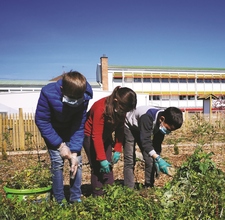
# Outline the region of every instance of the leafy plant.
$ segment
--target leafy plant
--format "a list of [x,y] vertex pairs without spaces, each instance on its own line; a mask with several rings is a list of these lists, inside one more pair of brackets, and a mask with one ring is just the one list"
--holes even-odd
[[[224,188],[225,182],[225,174],[219,169],[217,169],[215,163],[211,159],[212,153],[205,153],[200,146],[195,151],[193,155],[189,157],[185,163],[184,162],[177,172],[172,181],[165,186],[164,191],[158,192],[161,197],[161,203],[166,214],[168,211],[168,219],[224,219],[223,209],[225,202],[225,192]],[[171,210],[176,210],[176,212],[171,212]]]
[[225,201],[225,174],[219,169],[217,169],[215,164],[211,159],[213,153],[205,153],[202,148],[198,147],[192,155],[180,167],[172,180],[166,184],[163,188],[159,188],[132,190],[119,184],[104,187],[105,195],[101,197],[94,197],[90,196],[83,199],[82,203],[79,203],[62,207],[53,200],[49,201],[43,201],[37,204],[30,201],[26,201],[19,203],[13,200],[8,200],[4,198],[0,199],[0,219],[8,219],[12,220],[19,219],[75,219],[90,220],[121,219],[125,220],[136,219],[142,220],[147,219],[185,220],[194,219],[205,220],[212,219],[214,220],[225,219],[224,207]]
[[2,159],[6,160],[8,157],[7,153],[5,152],[8,150],[12,150],[11,136],[10,131],[13,129],[8,127],[6,130],[6,132],[2,133],[3,141],[4,141],[6,145],[5,147],[3,143],[2,152]]
[[20,189],[32,189],[37,188],[46,187],[51,185],[51,174],[49,168],[45,166],[40,163],[37,163],[37,165],[30,166],[27,168],[21,171],[16,171],[14,176],[11,177],[8,181],[6,186],[9,188]]
[[[51,181],[51,174],[49,165],[48,165],[42,161],[41,162],[41,158],[38,146],[37,147],[33,140],[32,139],[33,135],[29,132],[26,132],[26,136],[25,140],[26,144],[32,148],[29,149],[34,149],[36,146],[37,159],[36,164],[33,164],[29,166],[21,171],[15,171],[14,175],[10,177],[10,178],[7,182],[6,187],[16,189],[30,189],[46,187],[51,186],[52,182]],[[5,139],[9,141],[9,138]],[[29,164],[29,159],[28,162]]]
[[189,128],[189,130],[191,133],[191,140],[197,143],[198,144],[203,145],[206,143],[208,144],[214,142],[212,141],[216,140],[216,130],[212,124],[205,120],[205,118],[198,114],[195,114],[192,118],[191,124]]

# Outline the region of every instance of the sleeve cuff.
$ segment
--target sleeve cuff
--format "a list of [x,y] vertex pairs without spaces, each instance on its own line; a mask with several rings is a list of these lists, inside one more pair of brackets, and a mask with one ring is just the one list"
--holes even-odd
[[151,150],[149,153],[149,157],[150,155],[152,157],[155,153],[156,155],[156,151],[155,150]]

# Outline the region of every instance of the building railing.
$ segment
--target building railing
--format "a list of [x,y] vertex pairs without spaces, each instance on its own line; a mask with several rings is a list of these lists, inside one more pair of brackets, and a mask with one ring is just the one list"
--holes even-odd
[[0,93],[5,93],[20,92],[30,92],[41,91],[42,87],[1,87],[0,89]]

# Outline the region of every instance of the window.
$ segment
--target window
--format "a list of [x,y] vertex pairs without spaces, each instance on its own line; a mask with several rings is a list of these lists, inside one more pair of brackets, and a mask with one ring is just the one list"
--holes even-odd
[[162,98],[162,100],[169,100],[170,98],[170,96],[168,95],[163,95]]
[[0,92],[9,92],[9,90],[5,89],[0,89]]
[[143,82],[151,82],[151,79],[149,78],[143,78]]
[[218,79],[213,79],[213,83],[220,83],[220,80]]
[[170,79],[170,82],[173,83],[177,83],[178,81],[178,79],[177,78],[174,78]]
[[113,82],[122,82],[122,78],[115,78],[114,77]]
[[141,82],[141,78],[134,78],[134,82]]
[[161,81],[163,83],[168,83],[169,81],[169,79],[167,78],[162,78]]
[[124,82],[130,83],[133,82],[133,78],[124,78]]
[[179,79],[179,82],[182,83],[186,83],[188,81],[185,79]]
[[152,82],[156,83],[157,81],[159,84],[160,80],[159,78],[154,78],[153,77]]
[[221,83],[225,83],[225,79],[223,79],[222,78]]
[[188,100],[195,100],[195,96],[193,95],[189,95],[188,98]]
[[210,79],[205,79],[205,83],[211,83],[213,81]]
[[205,81],[202,79],[197,79],[197,83],[203,83]]
[[153,100],[160,100],[160,96],[158,95],[153,95]]
[[187,100],[187,96],[185,95],[180,95],[179,98],[179,100]]
[[175,95],[171,95],[170,98],[170,100],[179,100],[179,96]]
[[188,83],[195,83],[195,79],[188,79]]

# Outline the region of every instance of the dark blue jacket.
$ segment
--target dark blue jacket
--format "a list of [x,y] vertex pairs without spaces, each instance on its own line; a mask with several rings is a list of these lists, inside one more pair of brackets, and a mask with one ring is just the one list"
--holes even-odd
[[135,130],[138,134],[140,141],[139,145],[148,153],[154,150],[159,154],[160,154],[161,150],[161,145],[165,135],[160,132],[159,129],[160,124],[159,122],[159,118],[164,110],[163,108],[159,108],[151,106],[140,106],[135,109],[135,110],[128,113],[127,113],[126,117],[126,121],[125,125],[131,130]]
[[93,96],[93,92],[91,86],[87,81],[86,91],[84,95],[84,102],[79,106],[75,108],[71,107],[61,101],[63,96],[61,90],[62,82],[62,78],[56,82],[50,83],[42,88],[38,102],[35,116],[35,120],[36,124],[40,131],[42,136],[44,139],[48,148],[53,149],[57,149],[62,142],[70,142],[69,146],[72,153],[73,152],[79,153],[82,147],[84,135],[84,126],[86,119],[86,113],[89,101]]

